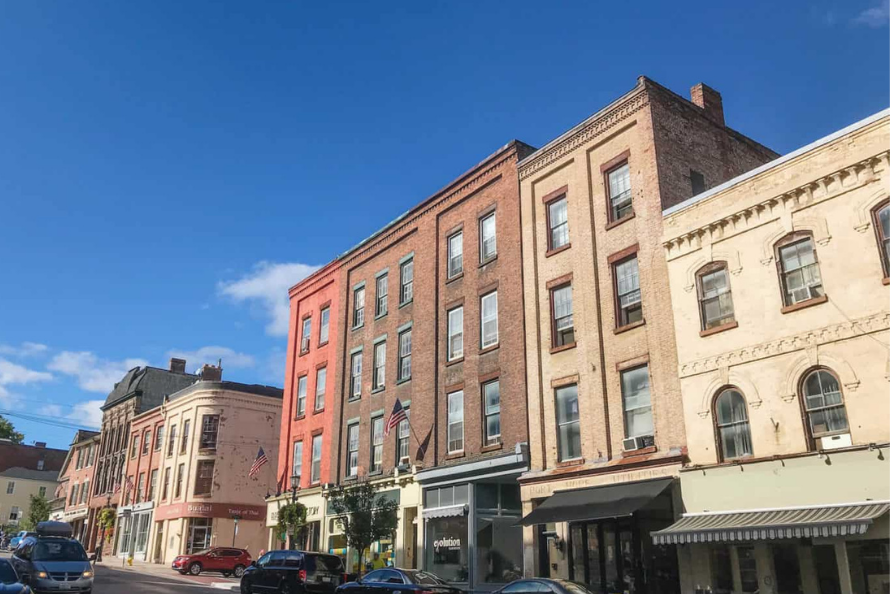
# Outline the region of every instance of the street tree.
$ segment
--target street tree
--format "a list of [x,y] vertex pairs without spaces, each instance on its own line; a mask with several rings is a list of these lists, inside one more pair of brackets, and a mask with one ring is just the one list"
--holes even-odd
[[48,521],[50,513],[50,505],[47,499],[43,496],[31,494],[30,497],[30,503],[28,512],[26,519],[27,529],[34,530],[40,522]]
[[394,535],[398,525],[398,504],[393,500],[380,495],[377,488],[365,480],[350,486],[337,486],[329,493],[329,502],[349,547],[359,553],[359,576],[362,572],[362,557],[374,542]]
[[287,534],[293,535],[292,539],[302,531],[306,524],[307,510],[304,504],[297,502],[292,502],[281,507],[278,511],[278,524],[277,524],[279,539],[284,540]]
[[8,439],[15,444],[20,444],[24,439],[24,435],[21,433],[16,431],[12,423],[7,419],[1,416],[0,417],[0,439]]

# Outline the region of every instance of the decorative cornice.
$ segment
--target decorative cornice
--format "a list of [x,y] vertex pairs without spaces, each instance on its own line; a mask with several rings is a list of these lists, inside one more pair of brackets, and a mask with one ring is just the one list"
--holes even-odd
[[[754,204],[732,214],[723,217],[664,241],[663,245],[668,261],[699,249],[704,244],[742,233],[751,228],[780,219],[802,209],[862,187],[878,180],[878,171],[886,173],[890,168],[890,151],[885,151],[803,184],[791,190]],[[829,235],[824,241],[831,240]],[[669,219],[674,215],[669,215],[665,219]]]
[[714,371],[724,367],[729,367],[802,350],[812,347],[890,329],[890,312],[886,311],[861,318],[824,327],[771,341],[726,352],[679,365],[679,376],[683,378]]
[[582,145],[610,130],[649,104],[649,94],[645,88],[639,87],[628,96],[619,100],[612,107],[607,107],[604,112],[596,114],[563,137],[544,147],[520,163],[519,174],[520,179],[526,179],[564,157]]

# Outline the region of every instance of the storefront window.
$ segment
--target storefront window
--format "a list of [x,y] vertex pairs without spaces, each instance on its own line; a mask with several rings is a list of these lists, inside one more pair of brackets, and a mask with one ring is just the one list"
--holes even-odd
[[135,553],[145,553],[151,515],[149,512],[136,516],[136,525],[137,529],[135,539]]
[[792,593],[799,592],[801,587],[801,579],[799,563],[796,544],[784,544],[771,544],[774,565],[776,574],[775,579],[778,592],[783,593],[787,592]]
[[739,566],[740,576],[742,591],[745,594],[757,592],[759,590],[757,569],[753,546],[738,546],[736,548]]
[[846,543],[852,584],[854,592],[866,592],[879,591],[880,586],[890,581],[890,544],[885,540],[853,541]]
[[129,544],[131,525],[133,521],[132,517],[122,517],[118,523],[123,527],[119,532],[118,545],[118,554],[119,556],[128,554],[129,548]]
[[189,536],[186,553],[190,554],[210,547],[212,531],[212,519],[206,518],[193,518],[189,520]]
[[427,520],[426,528],[427,534],[427,541],[431,546],[427,546],[427,567],[432,573],[449,582],[468,582],[468,520],[466,516],[447,518],[434,518]]
[[710,548],[710,560],[711,586],[715,594],[727,594],[731,593],[733,586],[732,564],[729,546],[723,545],[712,545]]
[[516,523],[521,514],[518,484],[480,483],[475,486],[476,566],[475,582],[480,583],[506,583],[522,577],[522,530]]

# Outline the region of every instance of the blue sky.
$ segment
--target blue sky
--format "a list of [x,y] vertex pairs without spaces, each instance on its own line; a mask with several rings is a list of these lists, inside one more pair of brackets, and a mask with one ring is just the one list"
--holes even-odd
[[[98,403],[130,365],[164,365],[171,354],[186,353],[190,367],[222,357],[227,379],[283,385],[287,287],[396,216],[514,137],[538,147],[626,91],[642,73],[682,94],[702,80],[722,92],[728,124],[780,152],[786,152],[888,106],[888,0],[701,2],[381,2],[49,1],[0,3],[0,320],[0,410],[45,417],[62,424],[96,424]],[[65,447],[74,430],[13,417],[27,438]]]

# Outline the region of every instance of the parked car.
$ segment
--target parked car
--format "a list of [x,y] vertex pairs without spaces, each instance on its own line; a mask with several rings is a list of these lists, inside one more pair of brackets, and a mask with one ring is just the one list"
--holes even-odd
[[0,559],[0,593],[5,594],[28,594],[32,591],[26,585],[22,583],[17,574],[10,561],[6,559]]
[[198,575],[205,571],[219,571],[225,576],[233,575],[240,578],[245,570],[251,563],[251,557],[248,551],[242,549],[221,547],[215,547],[196,552],[192,554],[177,556],[172,563],[172,569],[184,574]]
[[22,582],[28,585],[35,594],[64,591],[74,593],[91,594],[93,585],[93,570],[90,561],[80,542],[71,537],[72,533],[70,525],[65,522],[39,522],[35,536],[25,536],[12,554],[12,563]]
[[9,540],[8,550],[14,550],[20,543],[23,538],[27,536],[34,536],[37,534],[34,532],[25,531],[21,531],[18,533]]
[[461,594],[462,590],[448,584],[437,576],[429,572],[409,569],[385,568],[369,572],[360,578],[342,585],[337,590],[337,594],[392,594],[396,593],[415,594]]
[[345,582],[344,567],[341,559],[333,555],[311,552],[288,550],[279,550],[266,553],[246,569],[241,579],[240,588],[242,594],[263,594],[268,593],[291,594],[333,594],[337,588]]
[[531,578],[527,579],[520,579],[509,583],[497,590],[495,594],[591,594],[585,585],[571,581],[558,579],[540,578]]

